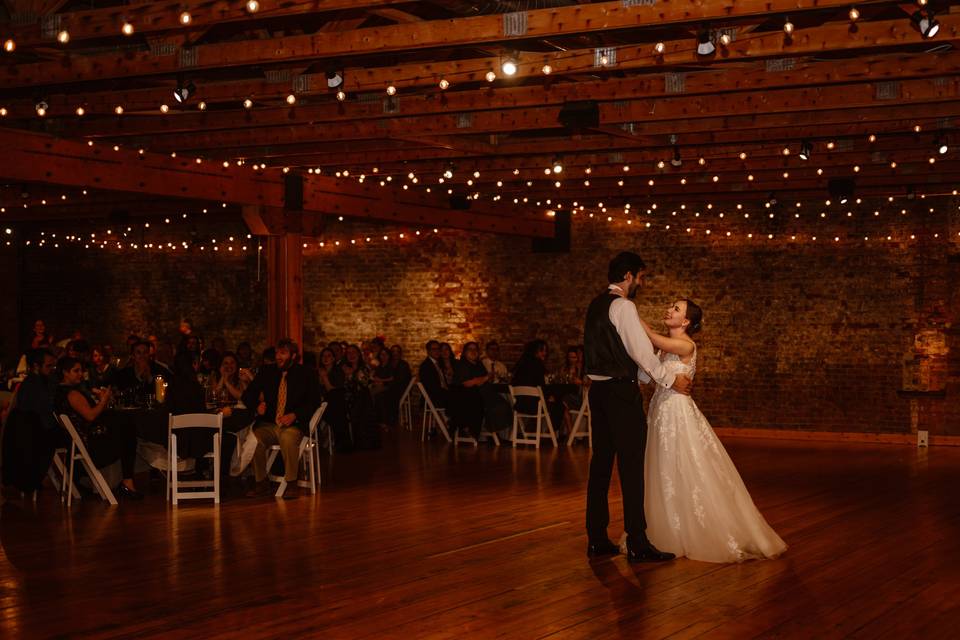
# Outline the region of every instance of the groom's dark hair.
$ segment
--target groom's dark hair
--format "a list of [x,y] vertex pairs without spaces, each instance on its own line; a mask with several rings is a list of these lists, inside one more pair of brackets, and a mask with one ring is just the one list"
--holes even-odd
[[630,273],[634,275],[647,267],[640,256],[633,252],[625,251],[620,253],[610,261],[608,269],[608,283],[617,283],[623,281],[625,274]]

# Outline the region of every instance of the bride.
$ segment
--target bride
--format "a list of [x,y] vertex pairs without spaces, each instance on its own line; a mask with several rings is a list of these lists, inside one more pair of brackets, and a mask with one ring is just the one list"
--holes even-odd
[[[696,560],[711,562],[740,562],[745,560],[777,557],[788,547],[759,513],[734,465],[712,428],[691,397],[658,386],[650,402],[648,435],[645,457],[645,511],[648,524],[647,535],[656,548]],[[696,345],[691,338],[701,327],[702,311],[693,301],[682,299],[671,305],[663,317],[668,336],[657,334],[644,322],[644,327],[654,347],[661,351],[661,362],[693,379],[696,369]]]

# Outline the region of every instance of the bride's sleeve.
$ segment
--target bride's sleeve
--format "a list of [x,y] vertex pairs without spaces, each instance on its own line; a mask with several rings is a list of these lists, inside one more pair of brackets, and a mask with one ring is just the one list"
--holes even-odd
[[618,332],[629,355],[636,362],[640,369],[637,376],[643,381],[644,373],[661,385],[668,388],[674,384],[676,374],[668,370],[654,353],[653,346],[642,325],[635,305],[627,299],[615,300],[611,308],[611,319]]

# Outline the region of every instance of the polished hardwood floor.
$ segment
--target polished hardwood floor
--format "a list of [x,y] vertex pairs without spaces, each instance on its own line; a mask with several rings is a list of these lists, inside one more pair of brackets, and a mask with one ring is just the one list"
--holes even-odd
[[[35,505],[7,498],[0,513],[0,638],[80,637],[249,638],[754,638],[960,638],[960,449],[728,439],[724,440],[763,514],[791,547],[781,560],[720,565],[681,560],[661,565],[628,565],[623,557],[588,562],[581,522],[589,452],[583,447],[540,451],[425,444],[403,432],[389,439],[382,450],[326,458],[322,492],[295,501],[227,499],[217,508],[205,501],[168,508],[161,483],[154,483],[147,500],[111,508],[86,498],[69,513],[49,490]],[[613,490],[611,536],[619,536],[620,494]]]

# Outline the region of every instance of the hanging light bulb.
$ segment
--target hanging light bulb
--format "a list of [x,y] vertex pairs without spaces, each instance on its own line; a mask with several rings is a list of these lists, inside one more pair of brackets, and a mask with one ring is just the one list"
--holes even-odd
[[124,20],[121,29],[122,33],[127,36],[131,36],[134,32],[134,26],[128,21]]
[[35,109],[38,116],[43,117],[47,114],[48,104],[43,99],[35,105]]
[[4,49],[7,53],[11,53],[15,51],[16,47],[16,42],[12,39],[7,39],[4,43]]
[[515,58],[511,57],[506,57],[503,61],[501,65],[501,69],[503,73],[507,76],[512,76],[516,74],[518,68],[518,64]]
[[122,115],[124,112],[123,106],[117,105],[114,110],[115,114],[118,115]]
[[561,159],[557,155],[554,159],[552,166],[552,170],[554,174],[560,174],[563,170]]
[[783,30],[786,36],[790,37],[794,32],[794,24],[790,21],[789,17],[787,17],[783,26]]
[[70,33],[65,29],[58,32],[57,37],[58,42],[62,44],[67,44],[70,39]]
[[387,95],[392,96],[396,95],[397,91],[396,87],[393,85],[389,85],[386,89],[386,91]]
[[249,109],[252,108],[253,104],[252,100],[248,98],[244,100],[242,104],[245,109]]
[[849,20],[852,22],[856,22],[859,18],[860,14],[859,10],[855,7],[851,7],[848,13]]
[[450,84],[448,80],[445,79],[441,79],[439,83],[439,87],[441,90],[445,90],[449,88]]
[[295,95],[291,93],[286,98],[286,103],[290,105],[294,105],[296,102],[296,97]]
[[245,7],[248,12],[252,14],[258,12],[260,7],[260,4],[258,0],[247,0]]
[[720,44],[724,47],[728,47],[731,44],[732,40],[731,36],[726,33],[722,33],[719,39]]
[[553,70],[551,65],[547,64],[544,64],[541,70],[544,75],[549,75],[551,74]]
[[493,83],[496,78],[496,73],[492,71],[488,71],[485,76],[486,81]]
[[654,53],[657,55],[662,55],[665,51],[665,44],[662,42],[657,42],[654,46]]
[[204,111],[207,109],[207,103],[204,101],[200,101],[197,106],[199,110]]
[[187,11],[180,12],[179,20],[182,25],[188,25],[192,22],[192,18],[191,14]]
[[78,116],[82,116],[85,114],[85,110],[83,106],[78,106],[76,109],[76,115]]
[[340,90],[336,93],[336,97],[338,101],[345,101],[347,96],[345,92],[341,90]]
[[165,104],[161,104],[160,107],[160,111],[165,114],[169,112],[169,106]]

